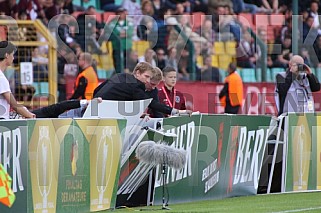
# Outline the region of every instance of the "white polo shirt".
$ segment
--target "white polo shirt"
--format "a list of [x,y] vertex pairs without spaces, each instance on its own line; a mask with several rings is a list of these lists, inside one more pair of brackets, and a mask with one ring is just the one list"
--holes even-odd
[[7,101],[3,95],[3,93],[9,92],[11,93],[10,87],[9,83],[2,70],[0,70],[0,118],[9,119],[10,104]]

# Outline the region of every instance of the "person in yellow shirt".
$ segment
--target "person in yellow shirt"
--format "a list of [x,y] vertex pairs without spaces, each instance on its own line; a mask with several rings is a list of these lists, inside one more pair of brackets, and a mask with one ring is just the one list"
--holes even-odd
[[242,80],[240,76],[236,71],[236,66],[234,63],[230,63],[228,69],[228,75],[225,79],[224,82],[224,86],[222,90],[220,92],[219,96],[221,103],[225,108],[225,113],[236,114],[238,114],[239,111],[242,106],[243,98],[243,84]]
[[74,92],[73,93],[70,99],[84,99],[91,100],[93,96],[93,93],[95,89],[98,85],[98,78],[96,73],[93,67],[92,66],[92,55],[86,52],[80,54],[78,60],[78,64],[81,70],[78,75],[76,79]]

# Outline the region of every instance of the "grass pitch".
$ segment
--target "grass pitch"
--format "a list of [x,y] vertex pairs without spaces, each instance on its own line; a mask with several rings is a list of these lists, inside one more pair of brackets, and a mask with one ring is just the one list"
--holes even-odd
[[317,212],[321,213],[321,192],[308,192],[302,193],[285,193],[281,194],[259,195],[236,197],[232,198],[228,198],[221,200],[214,200],[180,204],[170,204],[170,200],[168,207],[172,210],[161,210],[161,206],[142,207],[130,208],[126,208],[113,210],[103,211],[101,212],[108,213],[113,212],[117,213],[141,211],[144,212],[174,212],[181,213],[186,212],[192,213],[196,212],[211,213],[217,213],[221,212],[228,213],[250,213],[255,212],[264,213],[262,212],[271,213],[280,213],[303,212],[310,212],[308,213]]

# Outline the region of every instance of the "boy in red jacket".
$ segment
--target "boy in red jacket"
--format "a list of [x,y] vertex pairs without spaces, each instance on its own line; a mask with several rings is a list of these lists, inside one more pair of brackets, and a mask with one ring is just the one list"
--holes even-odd
[[[173,108],[175,108],[181,110],[186,110],[186,106],[185,103],[186,101],[184,95],[179,91],[178,91],[174,88],[176,84],[177,80],[177,74],[176,70],[172,67],[165,67],[163,70],[163,77],[164,85],[158,92],[159,99],[160,103],[162,103]],[[165,115],[168,116],[170,115]]]

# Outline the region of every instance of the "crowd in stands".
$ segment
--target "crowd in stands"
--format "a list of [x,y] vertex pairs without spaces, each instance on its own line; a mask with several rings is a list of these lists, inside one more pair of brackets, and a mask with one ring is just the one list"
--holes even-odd
[[[292,54],[292,1],[284,0],[149,0],[123,0],[121,6],[113,0],[99,0],[100,8],[96,9],[93,5],[86,8],[74,4],[72,0],[20,0],[18,4],[15,0],[0,0],[0,15],[10,16],[16,19],[41,19],[50,30],[59,26],[56,37],[58,42],[58,85],[61,101],[67,97],[64,93],[65,83],[65,64],[77,64],[77,58],[81,52],[89,52],[96,55],[109,55],[113,62],[116,72],[131,72],[138,61],[146,61],[162,69],[167,66],[174,67],[178,73],[178,81],[198,80],[214,82],[222,82],[223,76],[221,70],[226,70],[229,62],[236,62],[239,69],[246,68],[256,69],[262,67],[261,57],[263,53],[258,43],[249,31],[248,26],[268,46],[267,67],[272,68],[286,68]],[[299,1],[299,29],[294,31],[299,33],[299,47],[301,55],[309,66],[316,68],[321,68],[321,20],[318,15],[321,9],[319,1],[313,0]],[[142,51],[138,51],[136,45],[140,45],[139,41],[145,41],[149,44]],[[111,52],[101,47],[110,41],[112,48]],[[188,36],[194,48],[189,48],[186,40]],[[45,70],[46,63],[41,60],[41,69]],[[45,50],[35,50],[37,54],[45,54]],[[39,63],[37,57],[33,57],[33,63]],[[195,77],[191,75],[193,69],[196,73]],[[97,63],[93,66],[97,71]],[[83,0],[88,3],[93,0]],[[191,60],[195,62],[191,67]]]

